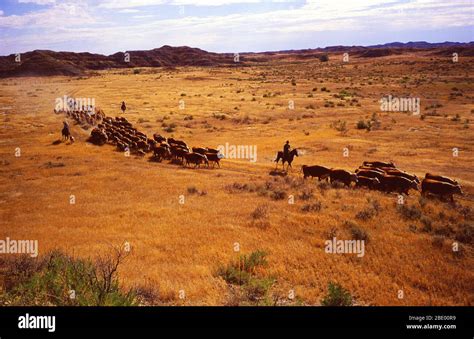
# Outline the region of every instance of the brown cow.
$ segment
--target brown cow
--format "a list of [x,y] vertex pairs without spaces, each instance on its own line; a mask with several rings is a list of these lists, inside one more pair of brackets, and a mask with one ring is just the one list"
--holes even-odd
[[360,170],[356,172],[357,176],[360,176],[372,178],[377,178],[380,180],[385,176],[384,172],[372,170]]
[[211,148],[205,148],[207,149],[207,153],[216,153],[214,154],[220,153],[220,150],[215,149]]
[[183,161],[184,157],[185,154],[189,152],[187,150],[177,146],[171,146],[170,149],[171,154],[173,158]]
[[183,148],[189,149],[188,148],[187,144],[183,141],[171,138],[168,138],[168,143],[171,145],[177,145],[182,147]]
[[345,186],[350,187],[351,183],[352,182],[353,182],[357,183],[358,179],[357,180],[357,175],[348,171],[341,169],[331,169],[330,175],[330,179],[331,183],[335,181],[337,181],[342,182]]
[[425,179],[429,179],[438,181],[445,182],[449,183],[453,185],[458,185],[458,183],[457,181],[447,177],[443,176],[435,175],[428,173],[425,174]]
[[194,153],[198,153],[204,155],[208,152],[207,148],[197,147],[192,147],[192,150]]
[[363,164],[363,166],[374,167],[389,167],[394,168],[396,167],[394,163],[393,162],[389,162],[373,161],[364,161]]
[[392,192],[394,191],[400,193],[404,193],[409,196],[409,190],[411,189],[418,190],[418,186],[416,182],[400,176],[385,175],[380,181],[382,183],[380,185],[383,190],[387,192]]
[[356,184],[356,187],[366,187],[370,189],[375,189],[379,188],[380,182],[381,181],[377,178],[366,177],[358,175],[357,176],[358,180]]
[[153,139],[157,142],[159,143],[163,141],[167,141],[165,140],[167,139],[159,134],[155,133],[154,135],[153,133]]
[[408,173],[397,169],[392,169],[394,170],[387,170],[386,173],[387,175],[398,176],[403,177],[416,182],[419,184],[420,182],[417,176]]
[[381,173],[381,174],[385,174],[385,170],[381,168],[376,167],[364,166],[360,166],[359,168],[355,170],[355,173],[358,173],[359,171],[366,170],[377,171]]
[[206,155],[203,155],[198,153],[194,153],[186,152],[184,155],[185,162],[185,166],[187,166],[192,163],[192,164],[196,165],[193,167],[200,167],[201,163],[205,163],[208,167],[209,165],[209,163],[207,158]]
[[304,165],[303,164],[302,169],[304,176],[304,180],[308,177],[318,177],[318,180],[321,181],[321,179],[328,179],[330,175],[331,169],[330,169],[326,167],[317,165],[311,166]]
[[220,169],[220,162],[221,158],[220,158],[219,154],[213,153],[206,153],[205,156],[207,157],[208,161],[213,163],[213,167],[214,167],[216,163]]
[[169,148],[162,146],[156,146],[153,150],[153,156],[156,160],[160,162],[164,159],[168,159],[171,157],[171,153],[169,149]]
[[422,190],[422,195],[432,194],[435,195],[445,197],[445,196],[449,197],[452,202],[454,201],[453,195],[458,194],[463,195],[463,193],[460,185],[454,185],[447,182],[438,181],[429,179],[424,179],[421,184]]

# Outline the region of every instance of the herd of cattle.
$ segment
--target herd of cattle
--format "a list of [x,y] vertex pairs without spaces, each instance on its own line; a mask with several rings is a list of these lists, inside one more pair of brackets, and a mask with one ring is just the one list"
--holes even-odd
[[[66,114],[79,123],[87,123],[93,126],[97,124],[92,130],[88,141],[97,145],[111,144],[116,146],[118,151],[127,152],[142,156],[152,152],[152,160],[160,162],[164,159],[179,163],[185,166],[193,165],[198,168],[203,164],[220,167],[220,161],[224,156],[216,149],[205,147],[194,147],[190,149],[184,141],[165,137],[159,134],[154,134],[152,138],[139,131],[124,117],[109,118],[100,110],[93,114],[82,111],[71,111]],[[354,173],[341,169],[336,169],[317,165],[311,166],[303,165],[302,169],[305,179],[309,177],[316,177],[320,180],[330,180],[330,182],[340,182],[349,187],[353,183],[358,187],[364,187],[375,190],[408,194],[410,189],[419,191],[420,185],[422,195],[432,194],[437,196],[448,197],[453,201],[453,194],[463,194],[461,187],[457,181],[443,176],[426,173],[425,177],[421,182],[417,176],[398,169],[392,162],[375,161],[371,162],[365,161]]]
[[205,147],[194,147],[190,150],[188,146],[184,141],[171,138],[166,138],[159,134],[154,134],[152,138],[148,138],[146,134],[139,131],[124,117],[117,117],[113,118],[105,116],[101,111],[91,114],[81,111],[73,111],[66,114],[79,123],[87,123],[91,125],[98,124],[92,130],[88,141],[96,145],[103,145],[107,143],[116,146],[118,151],[133,153],[140,156],[144,156],[148,153],[152,153],[152,160],[160,162],[164,159],[180,163],[186,166],[194,165],[194,167],[200,167],[202,163],[209,167],[211,163],[213,167],[216,165],[220,168],[220,161],[224,156],[216,149]]
[[[385,162],[375,161],[371,162],[365,161],[354,173],[341,169],[335,169],[317,165],[311,166],[302,165],[302,169],[305,179],[308,177],[316,177],[320,180],[329,180],[332,182],[341,182],[348,187],[354,182],[356,187],[365,187],[371,189],[387,192],[394,192],[408,194],[410,189],[419,191],[420,181],[417,176],[398,169],[392,162]],[[421,182],[421,191],[422,195],[426,195],[430,194],[443,197],[448,197],[453,201],[453,194],[463,194],[461,187],[458,182],[447,177],[426,173],[425,177]]]
[[96,110],[93,114],[89,111],[83,110],[54,110],[55,113],[61,113],[65,112],[68,117],[74,119],[77,123],[82,124],[87,124],[93,126],[104,119],[105,115],[103,111],[101,110]]

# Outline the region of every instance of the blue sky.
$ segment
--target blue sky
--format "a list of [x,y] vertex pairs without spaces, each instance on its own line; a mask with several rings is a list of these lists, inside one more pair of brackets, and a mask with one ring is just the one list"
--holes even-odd
[[197,47],[214,52],[240,52],[311,48],[335,45],[367,45],[398,41],[404,42],[422,40],[431,42],[450,41],[468,42],[474,40],[474,0],[280,0],[54,0],[0,0],[0,55],[43,49],[110,54],[120,51],[155,48],[164,45]]

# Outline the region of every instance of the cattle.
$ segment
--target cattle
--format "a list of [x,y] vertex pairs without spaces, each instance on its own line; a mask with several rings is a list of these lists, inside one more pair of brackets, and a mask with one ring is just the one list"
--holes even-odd
[[161,143],[162,141],[166,141],[166,138],[162,136],[159,134],[155,134],[157,133],[153,134],[153,138],[156,142]]
[[207,148],[197,147],[192,147],[192,151],[195,153],[203,154],[204,155],[209,152],[208,151]]
[[409,190],[411,189],[418,190],[418,186],[416,182],[403,177],[399,176],[386,175],[380,179],[380,185],[383,190],[388,193],[393,192],[403,193],[409,196]]
[[89,137],[89,142],[90,142],[97,145],[104,145],[108,140],[108,139],[107,135],[104,130],[98,128],[94,128],[91,132],[90,139]]
[[118,151],[122,151],[122,152],[126,150],[129,147],[126,144],[119,141],[118,143],[117,141],[117,149]]
[[364,161],[363,164],[363,166],[374,167],[387,167],[394,168],[396,167],[394,163],[392,162],[371,161]]
[[208,167],[209,165],[209,163],[207,158],[206,155],[204,155],[197,153],[192,153],[188,152],[184,154],[185,164],[185,166],[188,166],[190,164],[194,164],[194,167],[200,167],[201,163],[205,163]]
[[150,149],[153,149],[157,143],[158,142],[153,139],[147,138],[147,144],[149,145]]
[[370,170],[360,170],[356,172],[357,176],[369,177],[370,178],[377,178],[380,180],[384,177],[385,173],[380,171]]
[[141,132],[137,131],[136,134],[140,139],[144,139],[145,140],[147,139],[147,135]]
[[379,188],[380,184],[380,180],[377,178],[366,177],[358,175],[357,174],[357,178],[358,180],[356,184],[357,187],[366,187],[370,189],[375,189]]
[[355,170],[355,173],[358,173],[359,171],[366,170],[376,171],[382,173],[380,174],[385,174],[385,170],[381,168],[376,167],[364,166],[360,166],[359,168]]
[[145,152],[149,152],[150,150],[148,143],[142,140],[141,140],[137,142],[137,147]]
[[422,190],[422,195],[427,196],[425,195],[432,194],[438,196],[445,197],[449,197],[452,202],[454,202],[453,194],[463,195],[463,193],[460,185],[454,185],[450,183],[425,178],[422,182],[421,186]]
[[171,153],[169,149],[169,148],[162,146],[158,146],[153,149],[153,154],[154,158],[160,162],[163,160],[161,159],[168,159],[171,157]]
[[209,148],[205,148],[207,149],[207,153],[214,153],[216,154],[220,153],[220,150],[215,149],[211,148],[207,147]]
[[444,176],[435,175],[428,173],[425,174],[425,179],[429,179],[438,181],[445,182],[449,183],[453,185],[458,185],[458,183],[457,181]]
[[173,158],[183,161],[184,157],[185,154],[189,153],[187,150],[180,147],[175,146],[171,146],[170,149],[171,154]]
[[303,165],[302,168],[303,174],[305,179],[308,177],[317,177],[320,182],[321,180],[322,179],[326,179],[330,176],[331,169],[330,169],[326,167],[317,165],[311,166]]
[[393,170],[387,170],[386,173],[387,175],[398,176],[403,177],[416,182],[419,184],[420,182],[417,176],[416,175],[412,175],[406,172],[398,170],[399,169],[395,169]]
[[219,154],[213,153],[205,153],[206,158],[207,156],[208,161],[213,163],[213,168],[216,163],[220,169],[220,158]]
[[181,147],[184,148],[188,149],[188,148],[187,144],[183,141],[170,138],[168,138],[168,143],[171,145],[176,145]]
[[330,175],[330,179],[331,183],[336,181],[338,182],[342,182],[345,186],[350,187],[351,183],[352,182],[353,182],[357,183],[358,179],[357,180],[357,175],[348,171],[341,169],[331,169]]

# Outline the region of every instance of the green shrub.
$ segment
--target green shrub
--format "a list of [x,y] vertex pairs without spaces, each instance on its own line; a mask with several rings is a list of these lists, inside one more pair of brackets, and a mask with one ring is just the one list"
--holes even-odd
[[[136,304],[135,292],[131,290],[125,292],[120,289],[117,271],[118,267],[126,257],[126,252],[117,249],[113,254],[98,258],[94,261],[75,258],[58,251],[51,252],[42,259],[25,258],[20,261],[15,261],[8,263],[2,262],[6,267],[6,274],[11,278],[10,286],[0,298],[1,304],[31,306],[127,306]],[[22,274],[18,275],[18,265],[29,268]],[[38,259],[36,263],[25,263]]]
[[328,293],[323,299],[321,303],[324,306],[351,306],[353,303],[352,297],[350,293],[340,285],[338,283],[330,282],[328,285]]
[[254,275],[257,268],[258,267],[267,265],[266,256],[266,252],[258,250],[253,252],[249,255],[240,255],[238,260],[229,264],[226,266],[221,266],[218,270],[217,274],[223,278],[226,282],[231,284],[240,285],[247,284],[250,280],[253,274]]

